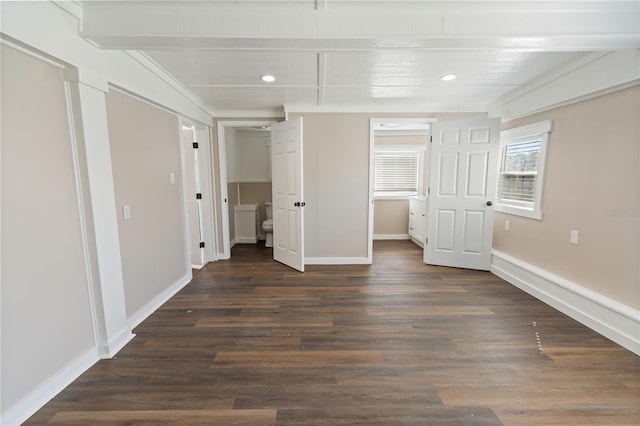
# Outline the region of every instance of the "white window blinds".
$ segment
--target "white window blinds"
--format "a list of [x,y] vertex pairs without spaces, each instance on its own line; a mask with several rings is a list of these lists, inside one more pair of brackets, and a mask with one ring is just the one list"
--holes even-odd
[[417,153],[404,153],[380,152],[375,154],[375,173],[374,192],[379,195],[403,194],[408,195],[414,195],[418,193],[420,155]]
[[496,199],[496,211],[538,220],[542,220],[542,212],[541,207],[546,151],[552,124],[551,120],[541,122],[502,131],[500,139],[498,181]]
[[503,145],[500,149],[500,154],[501,166],[498,184],[498,199],[503,200],[518,201],[524,203],[533,203],[535,199],[536,191],[538,168],[538,161],[541,145],[541,141],[537,140]]

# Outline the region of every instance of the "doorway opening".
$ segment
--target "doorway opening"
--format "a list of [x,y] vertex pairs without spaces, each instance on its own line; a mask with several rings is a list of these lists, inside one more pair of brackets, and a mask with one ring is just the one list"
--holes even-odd
[[429,172],[429,143],[431,132],[431,124],[436,120],[424,118],[371,118],[370,123],[370,195],[368,257],[372,263],[373,240],[410,240],[422,248],[426,239],[427,219],[426,213]]
[[276,121],[220,121],[218,125],[218,155],[220,178],[220,187],[222,235],[221,259],[231,258],[231,248],[237,244],[255,244],[267,237],[262,225],[267,218],[267,203],[272,202],[271,151],[271,125]]

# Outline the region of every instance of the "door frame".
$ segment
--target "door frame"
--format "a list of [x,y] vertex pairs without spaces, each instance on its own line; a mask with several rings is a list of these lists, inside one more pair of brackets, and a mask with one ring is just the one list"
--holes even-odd
[[[407,124],[428,124],[430,128],[428,131],[431,135],[431,126],[439,119],[428,117],[394,117],[390,118],[376,117],[370,117],[369,147],[369,185],[368,208],[368,222],[367,245],[367,264],[372,264],[373,258],[374,213],[374,191],[375,169],[375,130],[377,124],[384,123]],[[406,135],[411,135],[407,131]]]
[[217,187],[219,194],[218,202],[221,207],[220,212],[220,220],[215,223],[223,229],[217,229],[217,234],[222,236],[222,246],[217,249],[217,257],[220,259],[229,259],[231,256],[228,200],[228,190],[226,144],[225,132],[227,128],[236,128],[262,126],[268,126],[279,121],[275,120],[226,120],[217,122],[217,154],[218,160],[217,164],[218,172],[218,185]]

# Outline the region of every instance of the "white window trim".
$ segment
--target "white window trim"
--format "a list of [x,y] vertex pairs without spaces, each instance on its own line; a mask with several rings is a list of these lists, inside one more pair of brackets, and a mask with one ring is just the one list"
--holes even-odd
[[426,151],[426,142],[424,146],[420,144],[410,145],[376,145],[374,148],[374,153],[381,152],[388,152],[399,153],[403,152],[410,153],[417,153]]
[[496,211],[538,220],[542,220],[543,213],[541,209],[542,190],[544,185],[544,174],[548,140],[548,136],[551,131],[552,125],[552,121],[544,121],[539,123],[518,127],[500,132],[500,147],[514,143],[534,141],[541,140],[540,149],[538,157],[536,186],[536,190],[534,198],[533,207],[518,206],[517,202],[506,204],[497,199],[495,209]]
[[407,200],[412,197],[419,196],[424,192],[424,154],[427,148],[425,142],[425,145],[376,145],[374,147],[374,160],[376,153],[388,152],[391,153],[415,153],[419,154],[418,181],[418,190],[416,194],[412,193],[402,194],[399,193],[384,195],[374,193],[374,200]]

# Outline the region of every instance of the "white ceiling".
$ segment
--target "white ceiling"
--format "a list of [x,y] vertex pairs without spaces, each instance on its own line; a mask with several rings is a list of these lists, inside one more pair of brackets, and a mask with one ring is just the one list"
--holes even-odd
[[[219,115],[234,111],[281,111],[283,107],[328,109],[353,108],[423,109],[433,111],[486,111],[488,105],[514,90],[523,87],[557,68],[582,59],[587,53],[638,48],[639,1],[429,1],[355,1],[337,0],[241,1],[84,1],[82,35],[103,48],[140,50],[171,74]],[[265,74],[275,75],[276,82],[266,84],[258,78]],[[449,73],[457,74],[455,81],[444,82],[439,77]]]

